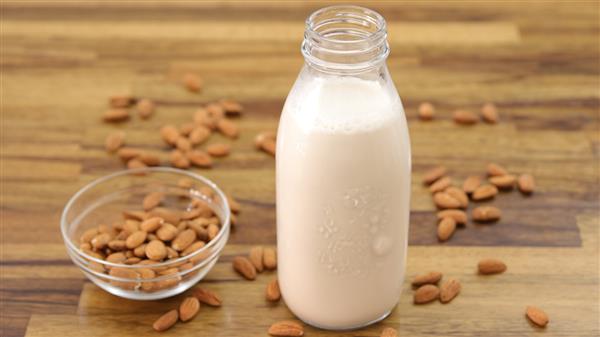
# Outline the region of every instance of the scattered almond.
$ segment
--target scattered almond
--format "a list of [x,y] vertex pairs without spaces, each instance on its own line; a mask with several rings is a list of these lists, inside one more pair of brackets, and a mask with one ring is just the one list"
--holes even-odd
[[201,78],[194,74],[190,73],[186,73],[183,77],[182,80],[183,84],[188,91],[196,93],[201,91],[201,90],[203,86],[203,82]]
[[249,258],[249,259],[259,273],[263,271],[264,268],[263,263],[263,250],[264,250],[262,246],[255,246],[250,249]]
[[441,209],[446,209],[459,208],[461,205],[460,201],[459,201],[447,193],[443,192],[439,192],[434,194],[433,199],[434,202],[437,207]]
[[156,320],[153,324],[154,331],[155,330],[160,332],[166,330],[173,326],[178,320],[179,318],[179,314],[178,310],[173,309],[164,314]]
[[121,147],[117,152],[118,157],[122,160],[124,161],[128,161],[139,156],[140,155],[142,151],[141,150],[129,147]]
[[537,307],[531,306],[527,306],[526,311],[526,316],[531,322],[540,327],[545,327],[549,322],[549,320],[548,316],[544,311]]
[[276,323],[272,324],[268,330],[268,333],[273,336],[294,337],[304,336],[303,326],[297,322],[291,321],[281,321]]
[[535,188],[535,182],[533,176],[529,174],[522,174],[518,179],[518,187],[521,192],[525,194],[532,194]]
[[195,297],[186,297],[180,305],[179,310],[179,318],[182,322],[186,322],[190,320],[197,315],[200,309],[200,304],[199,300]]
[[399,335],[397,330],[390,327],[385,327],[380,336],[381,337],[398,337]]
[[222,157],[227,156],[230,152],[231,148],[230,145],[223,143],[215,143],[207,146],[206,149],[207,153],[214,157]]
[[190,167],[191,165],[190,161],[189,160],[184,154],[184,153],[178,150],[172,150],[170,154],[170,162],[172,166],[178,168],[182,169],[186,169]]
[[508,171],[506,169],[499,165],[495,163],[489,163],[486,168],[486,169],[488,176],[498,176],[507,175],[508,173]]
[[276,156],[276,141],[271,139],[267,139],[262,143],[261,148],[262,150],[267,153],[274,157]]
[[281,295],[278,281],[276,278],[267,284],[266,291],[266,298],[268,301],[275,302],[280,300]]
[[142,119],[147,119],[151,117],[154,112],[155,108],[155,106],[154,102],[148,99],[142,99],[137,102],[136,107],[138,114],[138,116]]
[[494,197],[498,194],[498,190],[494,185],[486,184],[482,185],[475,190],[472,194],[472,199],[476,201],[484,200],[489,199]]
[[160,192],[151,192],[143,199],[143,203],[142,203],[144,211],[148,211],[160,205],[161,204],[164,197],[164,193]]
[[497,259],[487,258],[488,259],[483,259],[479,261],[478,265],[478,269],[479,273],[484,275],[495,274],[503,273],[507,268],[506,264],[503,262]]
[[424,102],[419,105],[418,110],[418,115],[421,120],[431,120],[434,118],[435,114],[435,109],[433,105],[428,102]]
[[230,209],[233,213],[239,213],[241,209],[241,204],[240,206],[239,202],[229,195],[226,195]]
[[440,220],[444,218],[452,218],[456,223],[457,224],[466,224],[467,220],[467,215],[465,211],[457,209],[447,209],[438,212],[437,215],[438,220]]
[[421,286],[425,284],[437,284],[442,277],[442,273],[434,271],[432,271],[425,274],[421,274],[416,276],[412,281],[412,285],[417,287]]
[[428,185],[429,185],[446,175],[447,171],[447,169],[443,166],[436,166],[425,173],[423,178],[423,182]]
[[222,305],[222,301],[220,297],[215,292],[205,288],[198,287],[194,289],[193,294],[199,301],[210,306],[217,307],[221,306]]
[[149,166],[159,166],[161,163],[161,159],[157,155],[146,152],[141,152],[139,156],[136,158],[138,159],[146,165]]
[[[127,162],[127,168],[130,169],[135,169],[146,168],[147,166],[140,160],[136,158],[132,159]],[[137,173],[135,174],[139,174],[141,173]],[[142,172],[141,174],[143,174]]]
[[204,143],[211,135],[211,131],[207,128],[203,126],[197,126],[190,132],[189,136],[189,140],[192,145],[198,145]]
[[450,186],[443,191],[448,194],[460,202],[460,206],[461,208],[465,208],[467,207],[469,203],[469,199],[466,193],[461,189],[457,187],[453,186]]
[[478,176],[469,176],[463,183],[463,191],[468,194],[472,194],[481,184],[481,178]]
[[103,120],[106,122],[111,122],[109,123],[117,122],[121,122],[126,120],[129,119],[129,111],[125,109],[120,109],[114,108],[116,109],[111,109],[106,111],[103,116]]
[[514,175],[506,174],[508,175],[497,176],[493,176],[489,178],[490,183],[491,183],[500,189],[512,189],[514,186],[516,182],[516,178]]
[[213,162],[211,156],[206,153],[206,152],[199,150],[192,150],[194,151],[190,151],[186,154],[189,161],[195,166],[202,168],[209,168],[211,167]]
[[495,124],[497,123],[499,119],[497,110],[496,106],[492,103],[487,103],[485,104],[484,104],[481,110],[483,119],[486,123]]
[[249,280],[254,280],[256,277],[256,270],[254,266],[252,264],[246,257],[240,256],[236,256],[233,260],[233,267],[235,271],[236,271],[245,278]]
[[453,114],[453,119],[455,123],[463,125],[471,125],[476,123],[479,121],[479,117],[477,115],[470,111],[464,110],[456,110]]
[[490,222],[499,220],[501,216],[501,210],[493,206],[480,206],[472,209],[472,219],[477,222]]
[[189,140],[185,137],[182,136],[178,138],[175,144],[176,148],[184,153],[191,150],[192,146],[192,145]]
[[114,95],[110,97],[109,98],[109,105],[114,108],[126,108],[131,106],[135,101],[135,100],[131,95],[121,94],[119,95]]
[[265,269],[269,270],[273,270],[277,268],[277,258],[276,251],[274,248],[270,247],[265,247],[263,250],[263,265]]
[[276,139],[276,133],[272,131],[266,131],[258,134],[256,136],[254,140],[255,147],[258,149],[262,149],[264,141],[270,140],[275,141]]
[[461,289],[461,283],[456,279],[452,278],[442,283],[440,287],[440,301],[443,303],[448,303],[454,299],[459,293]]
[[105,141],[105,148],[107,152],[115,152],[120,148],[123,146],[125,139],[125,133],[121,131],[117,131],[112,133],[108,135]]
[[438,299],[440,291],[438,287],[434,285],[430,284],[425,284],[417,289],[414,294],[414,304],[423,304],[431,302]]
[[222,133],[224,136],[235,139],[239,136],[240,131],[238,126],[233,122],[227,119],[223,118],[224,119],[220,119],[217,123],[217,127],[218,131]]
[[446,241],[454,234],[456,227],[456,222],[451,218],[450,217],[442,219],[438,225],[437,233],[439,241]]
[[429,189],[431,193],[434,193],[442,191],[449,187],[452,183],[452,180],[448,177],[442,177],[430,185]]
[[177,141],[181,136],[178,129],[175,126],[171,125],[164,125],[160,130],[160,135],[164,142],[168,144],[168,145],[175,146]]
[[231,116],[236,116],[234,117],[240,116],[243,110],[243,106],[239,103],[233,100],[229,99],[223,99],[219,100],[219,102],[220,106],[221,105],[224,110],[226,115]]

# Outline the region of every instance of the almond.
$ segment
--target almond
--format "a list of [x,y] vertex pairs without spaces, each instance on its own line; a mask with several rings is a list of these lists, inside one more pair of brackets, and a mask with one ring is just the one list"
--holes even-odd
[[447,171],[447,169],[443,166],[437,166],[429,170],[424,174],[423,179],[424,184],[430,185],[431,184],[446,175]]
[[100,250],[106,247],[108,243],[111,239],[110,235],[107,233],[101,233],[92,238],[90,242],[92,246],[95,250]]
[[162,225],[164,221],[162,218],[158,217],[153,217],[143,221],[140,225],[140,229],[148,233],[151,233],[155,231]]
[[274,248],[270,247],[265,247],[263,251],[263,264],[265,269],[269,270],[273,270],[277,268],[277,258],[276,251]]
[[229,99],[220,99],[219,102],[225,112],[226,115],[231,116],[240,116],[243,110],[243,106],[239,103],[233,100]]
[[142,119],[148,119],[153,114],[155,109],[155,105],[154,102],[148,99],[142,99],[137,102],[136,107],[138,114],[138,116]]
[[438,299],[440,291],[437,286],[431,284],[427,284],[420,287],[415,291],[414,296],[414,304],[423,304],[431,302]]
[[225,112],[224,108],[220,104],[216,102],[213,102],[206,105],[205,108],[207,112],[208,116],[217,122],[225,117]]
[[442,277],[442,273],[434,271],[432,271],[425,274],[416,275],[412,282],[412,285],[417,287],[421,286],[425,284],[437,284]]
[[264,268],[263,263],[263,250],[264,250],[262,246],[255,246],[250,249],[249,258],[249,259],[259,273],[263,271]]
[[477,115],[470,111],[464,110],[456,110],[453,114],[453,119],[455,123],[463,125],[471,125],[476,123],[479,121],[479,117]]
[[198,145],[204,143],[211,135],[211,130],[203,126],[197,126],[190,132],[189,136],[189,140],[192,145]]
[[118,95],[114,95],[109,98],[109,105],[114,108],[125,108],[131,106],[135,101],[135,99],[130,95],[124,94],[120,94]]
[[230,209],[233,213],[239,213],[241,209],[241,205],[235,199],[229,195],[226,195]]
[[80,240],[81,243],[90,243],[90,242],[98,233],[98,229],[96,228],[91,228],[87,230],[81,235]]
[[185,73],[182,79],[182,82],[184,86],[188,91],[196,93],[201,91],[203,86],[203,82],[201,78],[196,75],[192,73]]
[[479,273],[484,275],[495,274],[503,273],[507,268],[506,264],[503,262],[497,259],[487,258],[488,259],[483,259],[479,261],[478,265],[478,269]]
[[150,259],[156,261],[161,261],[167,256],[167,252],[166,247],[162,241],[158,240],[153,240],[148,243],[145,247],[145,255]]
[[159,207],[155,207],[157,208],[152,209],[148,214],[153,217],[159,217],[163,219],[167,222],[173,224],[178,224],[181,220],[181,214],[177,211],[172,210],[165,208]]
[[134,290],[138,284],[137,282],[133,281],[138,278],[139,274],[135,271],[129,268],[119,267],[114,267],[110,269],[109,275],[120,278],[132,279],[132,281],[120,281],[111,280],[110,283],[118,287],[129,290]]
[[281,296],[278,280],[276,279],[273,280],[267,284],[266,291],[266,298],[268,301],[275,302],[280,300]]
[[125,264],[130,265],[136,264],[140,262],[141,260],[141,258],[140,258],[133,256],[135,257],[128,257],[124,262]]
[[126,238],[126,247],[129,249],[133,249],[141,245],[146,239],[147,233],[144,231],[136,231]]
[[196,239],[196,233],[194,230],[190,229],[186,229],[179,233],[176,238],[172,241],[171,246],[175,250],[180,252],[184,250],[190,246]]
[[226,137],[234,139],[239,137],[240,130],[238,126],[233,122],[227,119],[223,118],[224,119],[220,119],[217,123],[217,130],[222,133]]
[[178,138],[175,145],[177,149],[183,152],[184,153],[191,150],[192,146],[189,140],[185,137],[182,136]]
[[506,174],[508,175],[497,176],[493,176],[489,178],[489,182],[496,186],[497,188],[502,189],[512,189],[514,186],[516,181],[516,177],[514,175]]
[[159,331],[159,332],[164,331],[170,328],[177,322],[179,318],[179,314],[178,310],[173,309],[159,317],[153,324],[153,326],[154,330]]
[[138,155],[138,159],[146,165],[149,166],[158,166],[161,164],[161,160],[159,156],[146,152],[141,152],[139,156]]
[[196,124],[192,122],[188,122],[180,125],[179,130],[180,134],[183,136],[189,136],[196,126]]
[[297,322],[291,321],[281,321],[276,323],[272,324],[268,330],[268,333],[273,336],[295,337],[304,336],[303,326]]
[[262,143],[261,148],[263,151],[269,154],[274,157],[276,156],[276,141],[271,139],[267,139]]
[[[156,277],[156,273],[153,270],[145,268],[143,268],[138,270],[139,274],[142,279],[152,279]],[[153,289],[154,283],[152,282],[142,282],[141,285],[141,289],[145,291],[150,291]],[[147,261],[149,260],[144,260]]]
[[110,123],[117,122],[121,122],[129,119],[129,111],[125,109],[121,109],[115,108],[116,109],[111,109],[106,111],[103,115],[103,120]]
[[419,119],[424,120],[431,120],[434,118],[435,114],[435,109],[433,105],[428,102],[424,102],[419,105],[418,110],[418,115]]
[[105,148],[107,152],[115,152],[124,145],[125,137],[125,133],[121,131],[117,131],[112,133],[108,135],[105,141]]
[[207,145],[206,150],[211,156],[216,157],[222,157],[227,156],[230,152],[231,149],[230,145],[222,143],[214,143],[216,144]]
[[156,235],[160,240],[165,241],[170,241],[174,239],[177,236],[178,232],[177,228],[173,225],[169,223],[165,223],[156,231]]
[[177,141],[181,136],[178,129],[175,126],[171,125],[164,125],[160,130],[160,135],[164,142],[168,144],[168,145],[175,146]]
[[463,183],[463,191],[468,194],[470,194],[474,192],[481,184],[481,178],[478,176],[468,176]]
[[138,231],[140,228],[140,222],[136,220],[126,220],[124,224],[123,225],[123,230],[127,232],[132,233]]
[[457,209],[447,209],[438,212],[437,215],[438,220],[440,220],[444,218],[452,218],[456,223],[457,224],[466,224],[467,220],[467,215],[465,211]]
[[461,289],[461,284],[457,279],[451,278],[441,284],[440,289],[440,301],[443,303],[448,303],[454,299],[459,293]]
[[182,169],[186,169],[190,167],[191,165],[189,160],[184,154],[184,153],[178,150],[173,150],[170,154],[170,162],[172,166],[178,168]]
[[235,271],[236,271],[245,278],[249,280],[254,280],[256,277],[256,270],[252,264],[246,257],[240,256],[236,256],[233,260],[233,267]]
[[[127,168],[133,170],[133,169],[137,169],[146,168],[147,166],[140,160],[136,158],[132,159],[127,162]],[[138,172],[139,173],[133,173],[136,175],[142,175],[145,173],[141,172],[142,173]]]
[[431,193],[441,192],[442,191],[449,187],[452,183],[451,179],[448,177],[443,177],[441,178],[430,185],[429,189]]
[[113,240],[108,242],[108,248],[109,248],[114,251],[121,251],[125,249],[126,247],[126,242],[123,240]]
[[446,241],[454,234],[456,227],[456,223],[453,219],[448,217],[441,220],[441,221],[438,225],[437,233],[439,241]]
[[124,253],[120,252],[116,252],[111,254],[106,257],[106,261],[109,262],[118,264],[122,264],[127,258]]
[[197,223],[191,222],[189,225],[189,227],[195,231],[197,236],[199,240],[207,242],[209,241],[208,236],[208,232],[206,228],[202,227],[203,226]]
[[133,250],[133,255],[137,257],[144,258],[146,257],[145,249],[147,245],[148,244],[143,244],[137,247]]
[[451,196],[447,193],[443,192],[439,192],[434,194],[433,199],[434,202],[437,207],[441,209],[458,208],[462,205],[461,204],[458,200]]
[[126,161],[128,161],[140,155],[142,151],[138,149],[127,147],[121,147],[117,152],[117,154],[121,160]]
[[204,247],[205,246],[205,242],[201,241],[196,241],[190,245],[184,250],[183,250],[181,254],[182,256],[186,256]]
[[465,208],[467,207],[469,203],[469,199],[467,195],[463,190],[459,188],[454,186],[450,186],[443,191],[448,194],[452,197],[460,202],[460,206],[461,208]]
[[518,187],[521,192],[525,194],[530,194],[534,191],[535,187],[535,182],[533,176],[529,174],[522,174],[518,179]]
[[195,123],[200,126],[203,126],[211,130],[213,130],[216,128],[216,124],[217,120],[214,116],[215,115],[210,114],[206,108],[199,108],[195,113],[193,118],[194,122]]
[[549,323],[549,319],[547,314],[542,310],[539,308],[532,306],[527,306],[526,311],[526,316],[531,322],[540,327],[544,327]]
[[477,188],[472,194],[472,199],[476,201],[484,200],[489,199],[495,197],[498,193],[498,189],[493,185],[488,184],[484,184]]
[[482,115],[483,119],[486,123],[495,124],[497,123],[499,118],[496,106],[492,103],[487,103],[485,104],[484,104],[481,110]]
[[270,140],[275,141],[276,139],[276,133],[272,131],[266,131],[260,133],[255,136],[254,143],[256,148],[258,149],[262,149],[262,146],[265,141]]
[[199,301],[210,306],[217,307],[221,306],[222,305],[222,301],[218,294],[211,290],[204,288],[199,287],[194,289],[193,294]]
[[186,322],[190,320],[197,315],[200,309],[200,303],[196,297],[186,297],[180,305],[179,310],[179,318],[182,322]]
[[381,337],[398,337],[399,335],[396,329],[395,329],[389,327],[385,327],[380,336]]
[[219,226],[215,224],[210,224],[207,228],[207,232],[209,241],[211,241],[218,235],[219,231]]
[[194,150],[187,153],[187,157],[191,163],[195,166],[202,168],[210,168],[212,165],[212,157],[205,152],[200,150]]
[[144,211],[148,211],[160,205],[161,204],[164,197],[164,193],[160,192],[152,192],[145,196],[142,203]]
[[177,186],[186,189],[190,189],[194,187],[194,183],[192,179],[188,178],[182,178],[178,180]]
[[472,219],[477,222],[487,222],[496,221],[500,219],[501,215],[501,210],[493,206],[481,206],[473,209],[472,212]]
[[499,165],[495,163],[489,163],[486,168],[486,169],[488,176],[500,176],[508,174],[508,172],[506,169]]

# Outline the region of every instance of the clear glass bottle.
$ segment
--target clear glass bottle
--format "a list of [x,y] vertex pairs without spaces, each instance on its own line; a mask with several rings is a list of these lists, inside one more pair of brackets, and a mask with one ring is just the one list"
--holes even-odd
[[403,107],[385,63],[389,53],[385,21],[381,15],[369,9],[353,6],[334,6],[318,10],[307,19],[302,52],[306,61],[285,103],[278,130],[276,166],[277,202],[278,275],[283,296],[288,306],[296,316],[311,325],[327,329],[350,329],[367,325],[385,318],[398,302],[404,278],[408,234],[411,168],[410,142]]

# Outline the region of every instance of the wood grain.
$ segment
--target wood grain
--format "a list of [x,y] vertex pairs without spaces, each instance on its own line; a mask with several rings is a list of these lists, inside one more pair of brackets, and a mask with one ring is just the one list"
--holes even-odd
[[[156,131],[162,124],[188,122],[197,106],[226,96],[241,100],[247,111],[239,121],[243,131],[229,158],[217,162],[213,170],[197,170],[241,200],[240,224],[233,234],[222,258],[203,283],[221,292],[226,304],[221,309],[203,308],[198,318],[167,333],[185,335],[265,335],[268,325],[277,318],[292,318],[284,303],[270,307],[263,299],[264,286],[271,276],[262,275],[255,283],[241,281],[228,265],[233,255],[246,252],[252,244],[275,244],[274,159],[253,149],[252,139],[257,132],[276,129],[283,102],[303,62],[299,49],[306,15],[326,4],[319,2],[54,2],[2,1],[0,64],[2,74],[0,180],[0,336],[80,336],[82,331],[91,336],[150,334],[149,325],[163,306],[175,303],[177,299],[146,303],[121,300],[89,284],[66,256],[58,228],[60,213],[69,197],[85,184],[98,177],[122,169],[121,162],[103,151],[104,136],[118,128],[127,131],[127,143],[159,154],[166,160],[165,148]],[[408,277],[427,270],[439,270],[462,281],[464,292],[449,305],[412,306],[408,282],[395,313],[381,324],[344,334],[307,329],[307,335],[377,336],[384,326],[398,327],[402,335],[509,336],[541,333],[524,319],[524,305],[535,304],[545,309],[552,319],[545,336],[598,336],[599,265],[598,261],[600,121],[600,56],[598,3],[580,1],[565,3],[366,2],[388,19],[391,54],[387,64],[406,108],[413,152],[413,172]],[[472,174],[480,174],[491,159],[517,173],[528,172],[535,176],[538,188],[530,198],[516,192],[502,193],[492,203],[503,210],[503,219],[495,225],[468,225],[443,245],[435,237],[435,208],[420,179],[427,168],[444,162],[457,182]],[[99,118],[107,107],[107,97],[120,92],[157,101],[157,113],[152,119],[115,126],[101,123]],[[501,122],[497,125],[456,126],[451,120],[452,110],[462,108],[476,111],[488,100],[498,104]],[[502,257],[510,267],[507,273],[489,279],[473,274],[478,257]],[[197,96],[182,89],[178,82],[184,71],[199,72],[207,84],[203,93]],[[424,100],[437,106],[438,118],[429,124],[418,121],[415,108]],[[210,141],[230,141],[217,137]]]

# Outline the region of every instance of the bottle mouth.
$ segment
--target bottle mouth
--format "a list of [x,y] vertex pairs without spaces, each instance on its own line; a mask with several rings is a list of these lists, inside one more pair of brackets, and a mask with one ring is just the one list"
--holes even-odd
[[307,20],[302,48],[302,52],[307,62],[316,67],[338,71],[353,71],[367,69],[376,66],[389,55],[389,46],[386,39],[387,35],[385,19],[378,13],[365,7],[340,5],[322,8],[310,15]]

